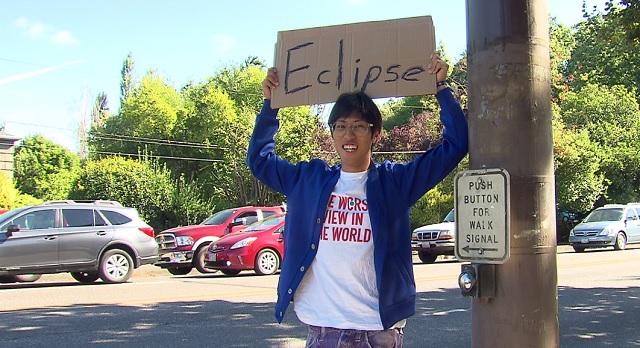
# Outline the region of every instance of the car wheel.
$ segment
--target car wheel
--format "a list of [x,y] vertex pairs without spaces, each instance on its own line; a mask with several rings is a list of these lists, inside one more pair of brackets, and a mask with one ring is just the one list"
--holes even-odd
[[438,256],[437,254],[428,253],[423,251],[418,251],[418,255],[420,260],[424,263],[426,263],[430,264],[435,262]]
[[127,281],[133,273],[133,262],[131,256],[125,251],[118,249],[107,250],[100,260],[99,276],[104,283],[122,283]]
[[580,253],[585,251],[585,247],[581,247],[573,246],[574,251]]
[[280,259],[277,253],[270,249],[265,249],[260,251],[256,257],[254,265],[254,270],[256,274],[261,275],[270,275],[275,273],[279,269]]
[[86,284],[92,283],[99,279],[99,275],[98,272],[71,272],[70,275],[77,281],[81,283]]
[[207,251],[208,245],[205,245],[198,248],[195,254],[195,257],[193,261],[195,267],[200,273],[207,274],[214,273],[218,271],[214,269],[205,268],[205,255]]
[[618,232],[616,239],[616,241],[614,245],[614,249],[617,250],[624,250],[626,247],[626,241],[627,243],[626,237],[622,232]]
[[22,275],[15,275],[14,278],[15,278],[17,282],[34,282],[41,278],[41,274],[26,274]]
[[193,267],[170,267],[172,268],[167,268],[167,270],[170,274],[175,275],[185,275],[191,272],[192,268]]
[[219,270],[225,275],[230,276],[234,276],[239,274],[240,272],[240,270]]

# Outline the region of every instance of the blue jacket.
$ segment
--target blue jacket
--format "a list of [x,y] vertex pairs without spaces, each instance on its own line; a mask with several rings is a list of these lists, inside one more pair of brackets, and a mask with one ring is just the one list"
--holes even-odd
[[[411,246],[411,231],[409,215],[411,206],[453,170],[468,152],[468,128],[466,119],[451,90],[447,88],[437,93],[436,97],[441,107],[441,120],[444,126],[443,139],[441,144],[416,157],[414,161],[406,163],[395,163],[387,161],[369,166],[366,192],[370,215],[374,245],[374,262],[379,294],[379,309],[382,325],[387,329],[397,322],[415,314],[416,290],[413,269]],[[282,263],[275,314],[277,321],[281,322],[297,288],[315,257],[325,213],[330,195],[340,176],[341,165],[331,166],[319,159],[293,164],[278,157],[274,150],[274,136],[279,127],[278,110],[271,109],[269,100],[265,100],[262,110],[257,117],[247,156],[247,164],[255,177],[269,187],[287,196],[287,215],[284,234],[285,257]]]

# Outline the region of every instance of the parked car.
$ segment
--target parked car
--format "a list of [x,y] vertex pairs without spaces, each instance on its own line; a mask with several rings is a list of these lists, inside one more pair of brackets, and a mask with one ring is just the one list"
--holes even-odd
[[412,234],[412,250],[417,251],[419,259],[424,263],[434,263],[439,255],[454,255],[455,245],[455,231],[454,208],[444,218],[441,223],[423,226],[415,229]]
[[182,226],[163,231],[156,235],[156,240],[159,250],[157,266],[165,269],[174,275],[186,275],[195,267],[201,273],[211,273],[217,271],[205,268],[205,254],[208,246],[225,235],[242,229],[253,223],[272,215],[284,213],[284,206],[261,207],[246,206],[242,207],[229,209],[218,212],[198,225]]
[[226,235],[210,245],[205,257],[206,261],[205,266],[210,269],[219,270],[226,275],[236,275],[244,270],[254,270],[257,275],[267,275],[276,273],[280,266],[284,253],[283,233],[285,220],[285,214],[275,215],[253,224],[241,231]]
[[582,252],[587,248],[613,247],[616,251],[625,249],[628,243],[640,243],[640,203],[630,203],[625,205],[621,204],[608,204],[594,210],[581,222],[570,231],[569,241],[576,252]]
[[579,222],[580,218],[580,214],[576,212],[567,210],[565,210],[560,212],[560,216],[562,221],[567,222]]
[[18,208],[0,215],[0,282],[35,281],[43,274],[69,272],[73,278],[82,283],[91,283],[99,279],[107,283],[122,283],[129,279],[134,269],[146,264],[153,264],[157,259],[157,246],[153,237],[154,233],[153,228],[143,221],[134,208],[123,207],[120,203],[113,201],[95,201],[91,202],[69,201],[49,201],[40,204]]

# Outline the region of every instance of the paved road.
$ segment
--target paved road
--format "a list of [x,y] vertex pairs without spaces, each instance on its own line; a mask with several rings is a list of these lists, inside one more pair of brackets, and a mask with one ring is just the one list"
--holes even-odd
[[[306,328],[295,317],[293,312],[288,313],[284,324],[274,324],[273,305],[277,276],[258,277],[248,273],[232,278],[217,275],[200,275],[196,273],[179,277],[170,277],[163,271],[150,266],[138,270],[128,284],[79,285],[66,275],[48,275],[36,283],[28,285],[0,285],[0,347],[85,347],[89,345],[108,347],[174,347],[179,346],[240,347],[303,347]],[[606,347],[640,347],[640,248],[619,252],[597,251],[578,254],[561,247],[558,254],[559,302],[559,317],[562,347],[573,348]],[[470,299],[461,297],[455,283],[461,264],[452,260],[444,260],[432,265],[416,263],[414,267],[419,291],[416,315],[410,319],[406,329],[405,342],[407,347],[471,347]]]

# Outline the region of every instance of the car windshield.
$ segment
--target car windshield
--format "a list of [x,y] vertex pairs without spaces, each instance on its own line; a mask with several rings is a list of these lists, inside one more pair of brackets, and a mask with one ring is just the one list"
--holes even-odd
[[454,210],[452,209],[447,215],[442,222],[455,222],[454,218],[455,216]]
[[203,225],[221,225],[236,211],[233,209],[229,209],[227,210],[221,211],[215,214],[200,224]]
[[269,229],[277,225],[284,220],[284,215],[277,215],[275,216],[269,217],[255,223],[243,230],[243,232],[249,232],[264,231]]
[[613,221],[618,221],[622,219],[623,213],[623,209],[619,208],[613,208],[609,209],[599,209],[594,211],[588,215],[584,222],[592,222]]

